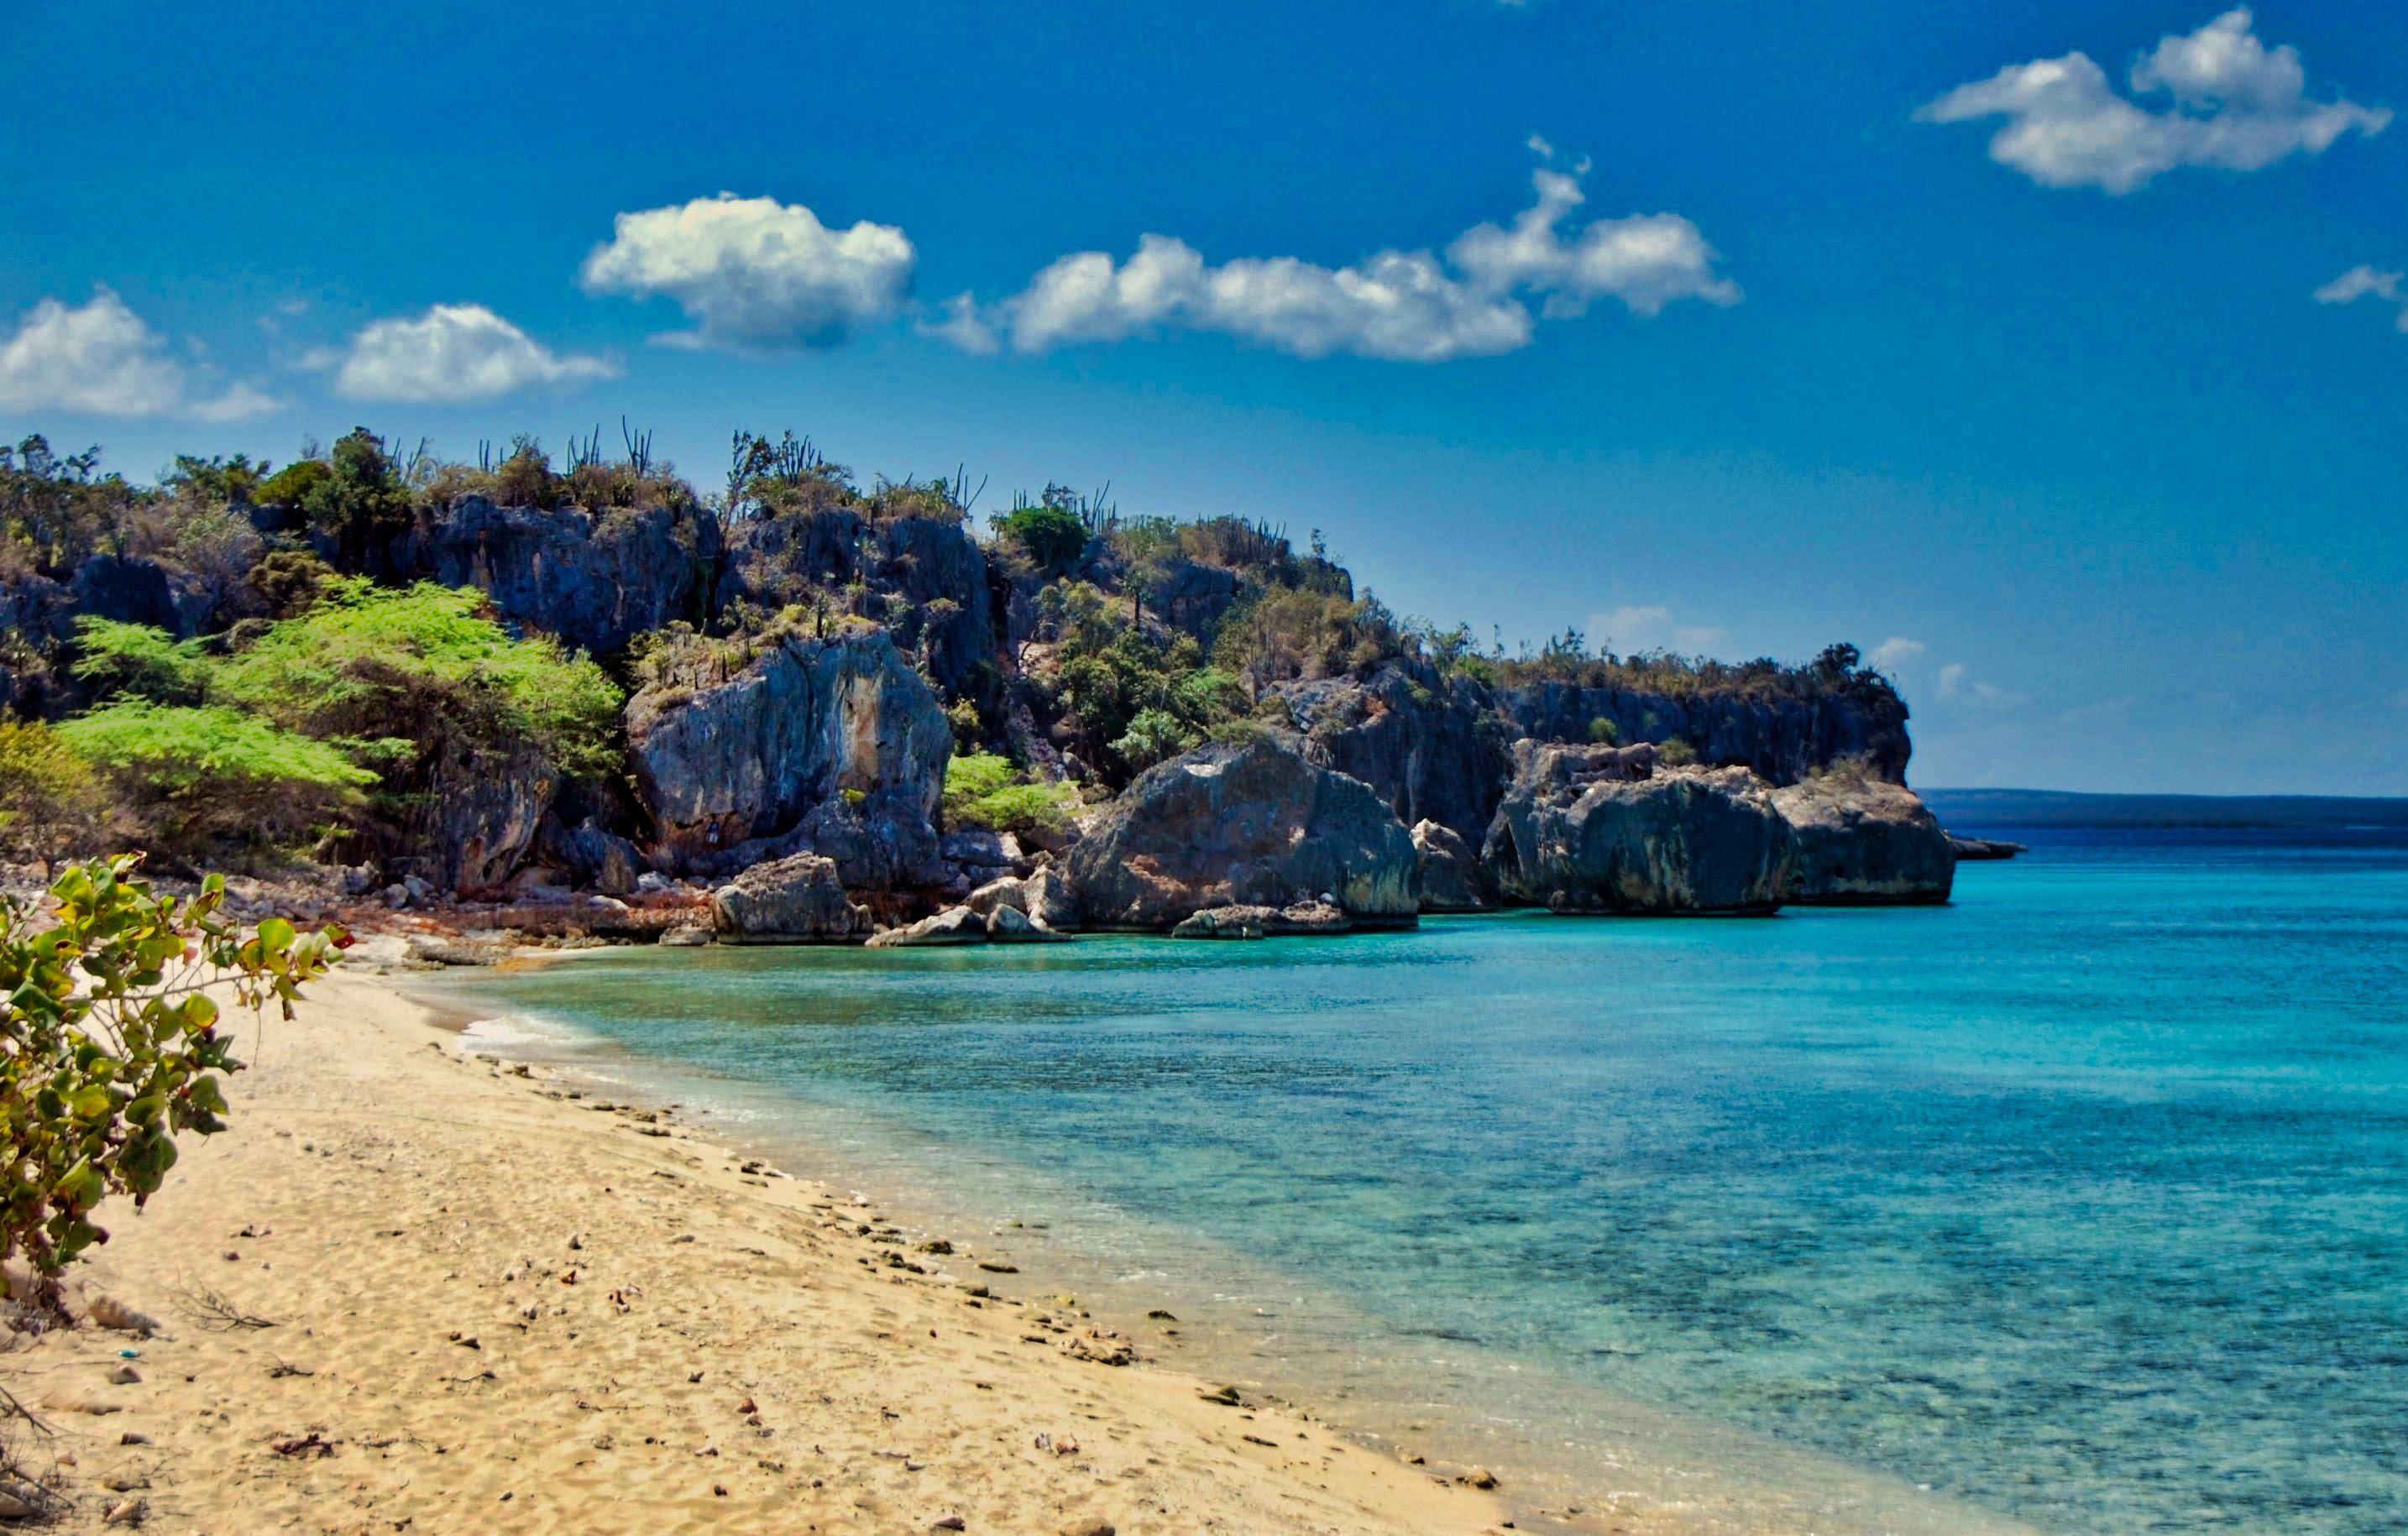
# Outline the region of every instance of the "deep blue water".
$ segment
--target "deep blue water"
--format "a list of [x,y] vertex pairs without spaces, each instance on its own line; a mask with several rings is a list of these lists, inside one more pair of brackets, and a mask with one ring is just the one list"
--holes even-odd
[[1957,903],[1942,910],[1793,912],[1770,920],[1649,921],[1518,916],[1431,921],[1416,933],[1229,946],[1116,938],[1012,951],[645,951],[476,984],[483,1003],[551,1019],[727,1086],[721,1112],[835,1144],[897,1180],[932,1179],[969,1211],[1026,1216],[1112,1274],[1222,1301],[1259,1358],[1341,1388],[1370,1418],[1505,1434],[1568,1486],[1637,1484],[1642,1463],[1683,1459],[1637,1408],[1761,1436],[2053,1531],[2408,1530],[2408,835],[2034,832],[2027,859],[1961,869]]

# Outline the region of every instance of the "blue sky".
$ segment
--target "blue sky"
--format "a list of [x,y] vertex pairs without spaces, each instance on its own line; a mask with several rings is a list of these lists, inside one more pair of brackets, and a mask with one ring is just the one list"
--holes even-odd
[[16,7],[0,109],[13,213],[0,223],[0,434],[39,430],[146,477],[179,448],[289,456],[355,423],[460,455],[523,429],[551,445],[626,414],[707,487],[733,426],[805,431],[865,475],[970,471],[995,506],[1050,479],[1111,487],[1125,511],[1255,516],[1326,538],[1397,609],[1526,641],[1570,623],[1614,644],[1801,658],[1835,637],[1885,652],[1914,708],[1918,783],[2408,794],[2408,10],[2372,4],[2268,5],[2236,17],[2207,4],[1728,7],[1621,0],[1187,7],[394,5],[369,22],[325,6],[33,4]]

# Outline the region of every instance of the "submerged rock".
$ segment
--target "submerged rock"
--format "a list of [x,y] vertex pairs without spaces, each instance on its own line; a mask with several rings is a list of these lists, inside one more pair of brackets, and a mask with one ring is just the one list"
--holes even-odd
[[730,673],[701,655],[629,701],[626,718],[635,786],[658,832],[657,860],[676,868],[724,875],[768,858],[807,850],[833,858],[848,889],[875,889],[938,884],[945,878],[935,821],[951,744],[951,726],[928,687],[883,633],[861,633],[824,641],[789,636],[777,641]]
[[1485,910],[1493,904],[1487,898],[1478,858],[1468,843],[1451,828],[1433,820],[1417,821],[1411,833],[1416,851],[1422,896],[1421,910],[1428,914]]
[[1068,857],[1068,875],[1086,926],[1167,931],[1199,910],[1228,905],[1288,906],[1323,897],[1358,926],[1412,926],[1419,906],[1413,845],[1405,829],[1368,786],[1345,775],[1315,765],[1286,746],[1268,738],[1240,747],[1211,746],[1150,768],[1100,814]]
[[1484,846],[1483,863],[1498,889],[1510,900],[1560,911],[1643,915],[1750,915],[1776,911],[1787,895],[1795,857],[1794,840],[1762,780],[1744,769],[1660,771],[1640,749],[1552,745],[1527,741],[1515,744],[1516,775]]
[[2028,846],[2012,841],[1973,837],[1949,833],[1946,838],[1957,861],[1985,861],[2008,860],[2028,851]]
[[1799,846],[1790,899],[1805,905],[1941,904],[1949,900],[1956,857],[1932,813],[1904,785],[1839,774],[1824,774],[1772,791],[1772,804],[1790,826]]
[[849,902],[834,861],[817,855],[800,854],[753,867],[711,894],[712,927],[723,943],[739,944],[855,943],[867,938],[873,926],[867,909]]
[[1356,924],[1342,911],[1332,903],[1316,901],[1293,904],[1283,909],[1253,904],[1237,904],[1205,909],[1189,916],[1171,930],[1170,937],[1197,939],[1256,939],[1283,935],[1333,935],[1353,932]]
[[985,943],[989,936],[987,920],[965,905],[957,905],[909,925],[882,931],[867,940],[867,948],[956,946]]

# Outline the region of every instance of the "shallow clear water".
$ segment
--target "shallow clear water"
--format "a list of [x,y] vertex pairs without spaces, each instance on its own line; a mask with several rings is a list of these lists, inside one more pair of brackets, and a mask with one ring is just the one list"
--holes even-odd
[[[570,1027],[721,1088],[719,1113],[834,1145],[903,1188],[925,1180],[963,1213],[1025,1216],[1097,1275],[1200,1305],[1267,1370],[1337,1392],[1373,1427],[1493,1437],[1563,1496],[1678,1479],[1712,1463],[1793,1491],[1755,1511],[1857,1512],[1822,1528],[1963,1529],[1980,1509],[2054,1531],[2408,1530],[2408,838],[2052,833],[2015,863],[1965,866],[1949,909],[1794,912],[1771,920],[1660,922],[1518,916],[1431,921],[1415,933],[1231,946],[1112,938],[1015,951],[642,951],[473,984],[480,1003]],[[1696,1498],[1747,1525],[1743,1496]]]

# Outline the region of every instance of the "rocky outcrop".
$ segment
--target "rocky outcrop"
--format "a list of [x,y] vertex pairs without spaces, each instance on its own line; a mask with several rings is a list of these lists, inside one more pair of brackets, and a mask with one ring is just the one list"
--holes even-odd
[[951,907],[913,923],[882,931],[869,938],[867,946],[873,948],[965,946],[988,942],[988,919],[964,905]]
[[1049,866],[1038,870],[1022,882],[1022,906],[1036,922],[1047,928],[1058,931],[1076,928],[1080,923],[1080,909],[1064,873],[1058,868]]
[[1416,852],[1421,894],[1421,910],[1426,913],[1455,913],[1484,910],[1493,904],[1487,898],[1479,860],[1469,844],[1451,828],[1426,818],[1412,827],[1411,834]]
[[848,900],[833,860],[816,855],[801,854],[752,867],[711,893],[712,927],[720,942],[738,944],[855,944],[868,937],[873,928],[869,912]]
[[1254,940],[1283,935],[1330,936],[1353,932],[1355,925],[1342,910],[1327,903],[1311,902],[1282,908],[1247,904],[1229,905],[1201,909],[1180,922],[1169,932],[1172,938]]
[[1469,677],[1442,676],[1436,668],[1415,661],[1382,664],[1367,680],[1345,677],[1275,684],[1265,690],[1285,701],[1297,729],[1305,734],[1307,757],[1369,784],[1402,823],[1435,819],[1469,841],[1483,837],[1501,795],[1508,766],[1506,732],[1488,690]]
[[562,780],[559,775],[534,746],[523,744],[505,750],[477,750],[454,744],[440,750],[434,763],[429,783],[430,808],[424,846],[437,866],[437,880],[442,888],[463,894],[494,890],[509,880],[528,859]]
[[1933,814],[1903,785],[1828,773],[1772,791],[1771,802],[1791,828],[1798,847],[1789,900],[1803,904],[1842,905],[1940,904],[1949,900],[1956,857]]
[[658,867],[724,874],[788,853],[816,852],[835,860],[848,889],[881,889],[940,884],[950,872],[939,857],[937,811],[951,745],[951,727],[929,689],[883,633],[870,632],[823,641],[790,637],[776,642],[732,673],[717,673],[707,659],[682,664],[663,683],[644,689],[626,706],[630,758],[639,799],[655,832],[650,854]]
[[1491,881],[1509,901],[1563,911],[1646,915],[1743,915],[1773,912],[1787,896],[1795,857],[1794,840],[1762,780],[1744,770],[1663,770],[1653,765],[1653,754],[1629,748],[1564,746],[1525,741],[1514,745],[1515,775],[1484,846],[1483,861]]
[[1681,695],[1565,683],[1534,683],[1510,690],[1501,702],[1518,734],[1544,742],[1584,743],[1596,740],[1596,721],[1610,722],[1615,741],[1629,744],[1684,739],[1706,765],[1742,765],[1775,786],[1796,783],[1815,770],[1849,758],[1860,759],[1873,776],[1903,783],[1910,753],[1906,704],[1894,691],[1875,679],[1806,696],[1756,696],[1741,692]]
[[2028,851],[2028,845],[2006,840],[1983,838],[1948,833],[1947,840],[1957,861],[1989,861],[2008,860]]
[[951,694],[978,692],[982,667],[992,674],[998,666],[994,602],[985,555],[962,519],[933,517],[873,517],[853,506],[832,506],[753,519],[736,535],[715,594],[722,608],[748,603],[774,613],[791,605],[864,618],[888,628],[902,649],[923,660],[929,676]]
[[466,497],[419,524],[406,542],[409,566],[447,587],[473,586],[488,594],[497,611],[513,625],[552,634],[572,648],[605,654],[620,651],[638,633],[704,617],[720,547],[718,524],[708,513],[693,508],[611,509],[596,513],[576,508],[500,507],[481,497]]
[[145,558],[98,554],[87,558],[75,568],[72,580],[74,605],[78,615],[155,627],[181,639],[191,638],[206,625],[212,604],[194,582],[155,561]]
[[1414,848],[1406,830],[1367,784],[1308,761],[1291,747],[1268,738],[1240,747],[1211,746],[1148,769],[1097,817],[1068,857],[1067,874],[1086,927],[1165,930],[1207,908],[1240,904],[1281,908],[1326,898],[1358,926],[1411,926],[1418,908]]

